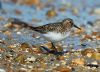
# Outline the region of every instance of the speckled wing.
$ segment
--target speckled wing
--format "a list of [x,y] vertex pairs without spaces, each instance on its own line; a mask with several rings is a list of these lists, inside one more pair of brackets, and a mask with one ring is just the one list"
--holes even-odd
[[37,27],[34,27],[33,30],[38,32],[41,33],[45,34],[50,31],[53,31],[57,30],[56,27],[57,26],[59,25],[56,25],[60,23],[61,22],[57,23],[52,23],[41,26]]
[[[17,25],[20,25],[21,27],[27,28],[36,31],[40,33],[46,34],[47,32],[49,32],[49,31],[54,31],[54,30],[57,30],[57,26],[59,26],[59,23],[61,24],[61,22],[58,22],[58,23],[50,23],[42,26],[39,26],[39,27],[34,27],[30,25],[28,23],[26,23],[18,19],[13,19],[13,21],[11,22],[12,24],[17,24]],[[57,25],[58,24],[58,25]]]

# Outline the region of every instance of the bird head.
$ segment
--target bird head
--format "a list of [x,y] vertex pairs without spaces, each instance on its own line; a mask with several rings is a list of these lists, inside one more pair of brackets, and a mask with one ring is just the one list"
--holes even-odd
[[63,20],[62,23],[66,26],[70,28],[74,27],[78,29],[82,29],[80,28],[76,25],[74,23],[72,19],[71,18],[67,18]]

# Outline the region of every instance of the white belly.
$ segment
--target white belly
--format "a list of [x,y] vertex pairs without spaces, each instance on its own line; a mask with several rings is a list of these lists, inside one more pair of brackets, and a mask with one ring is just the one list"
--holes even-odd
[[47,34],[43,34],[44,37],[48,40],[52,42],[55,42],[60,41],[64,39],[70,35],[70,32],[67,32],[63,34],[55,32],[48,32]]

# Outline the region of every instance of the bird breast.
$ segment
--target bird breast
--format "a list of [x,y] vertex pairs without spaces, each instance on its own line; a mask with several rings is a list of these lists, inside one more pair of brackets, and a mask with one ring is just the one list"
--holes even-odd
[[46,38],[46,39],[52,42],[56,42],[60,41],[64,39],[70,35],[70,32],[63,33],[53,32],[49,32],[45,34],[42,35]]

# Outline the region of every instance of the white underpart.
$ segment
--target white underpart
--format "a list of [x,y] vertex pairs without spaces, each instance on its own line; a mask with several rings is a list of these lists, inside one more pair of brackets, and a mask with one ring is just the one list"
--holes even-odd
[[64,39],[70,35],[70,32],[67,32],[63,34],[55,32],[48,32],[47,34],[43,34],[44,37],[48,40],[52,42],[56,42],[60,41]]

